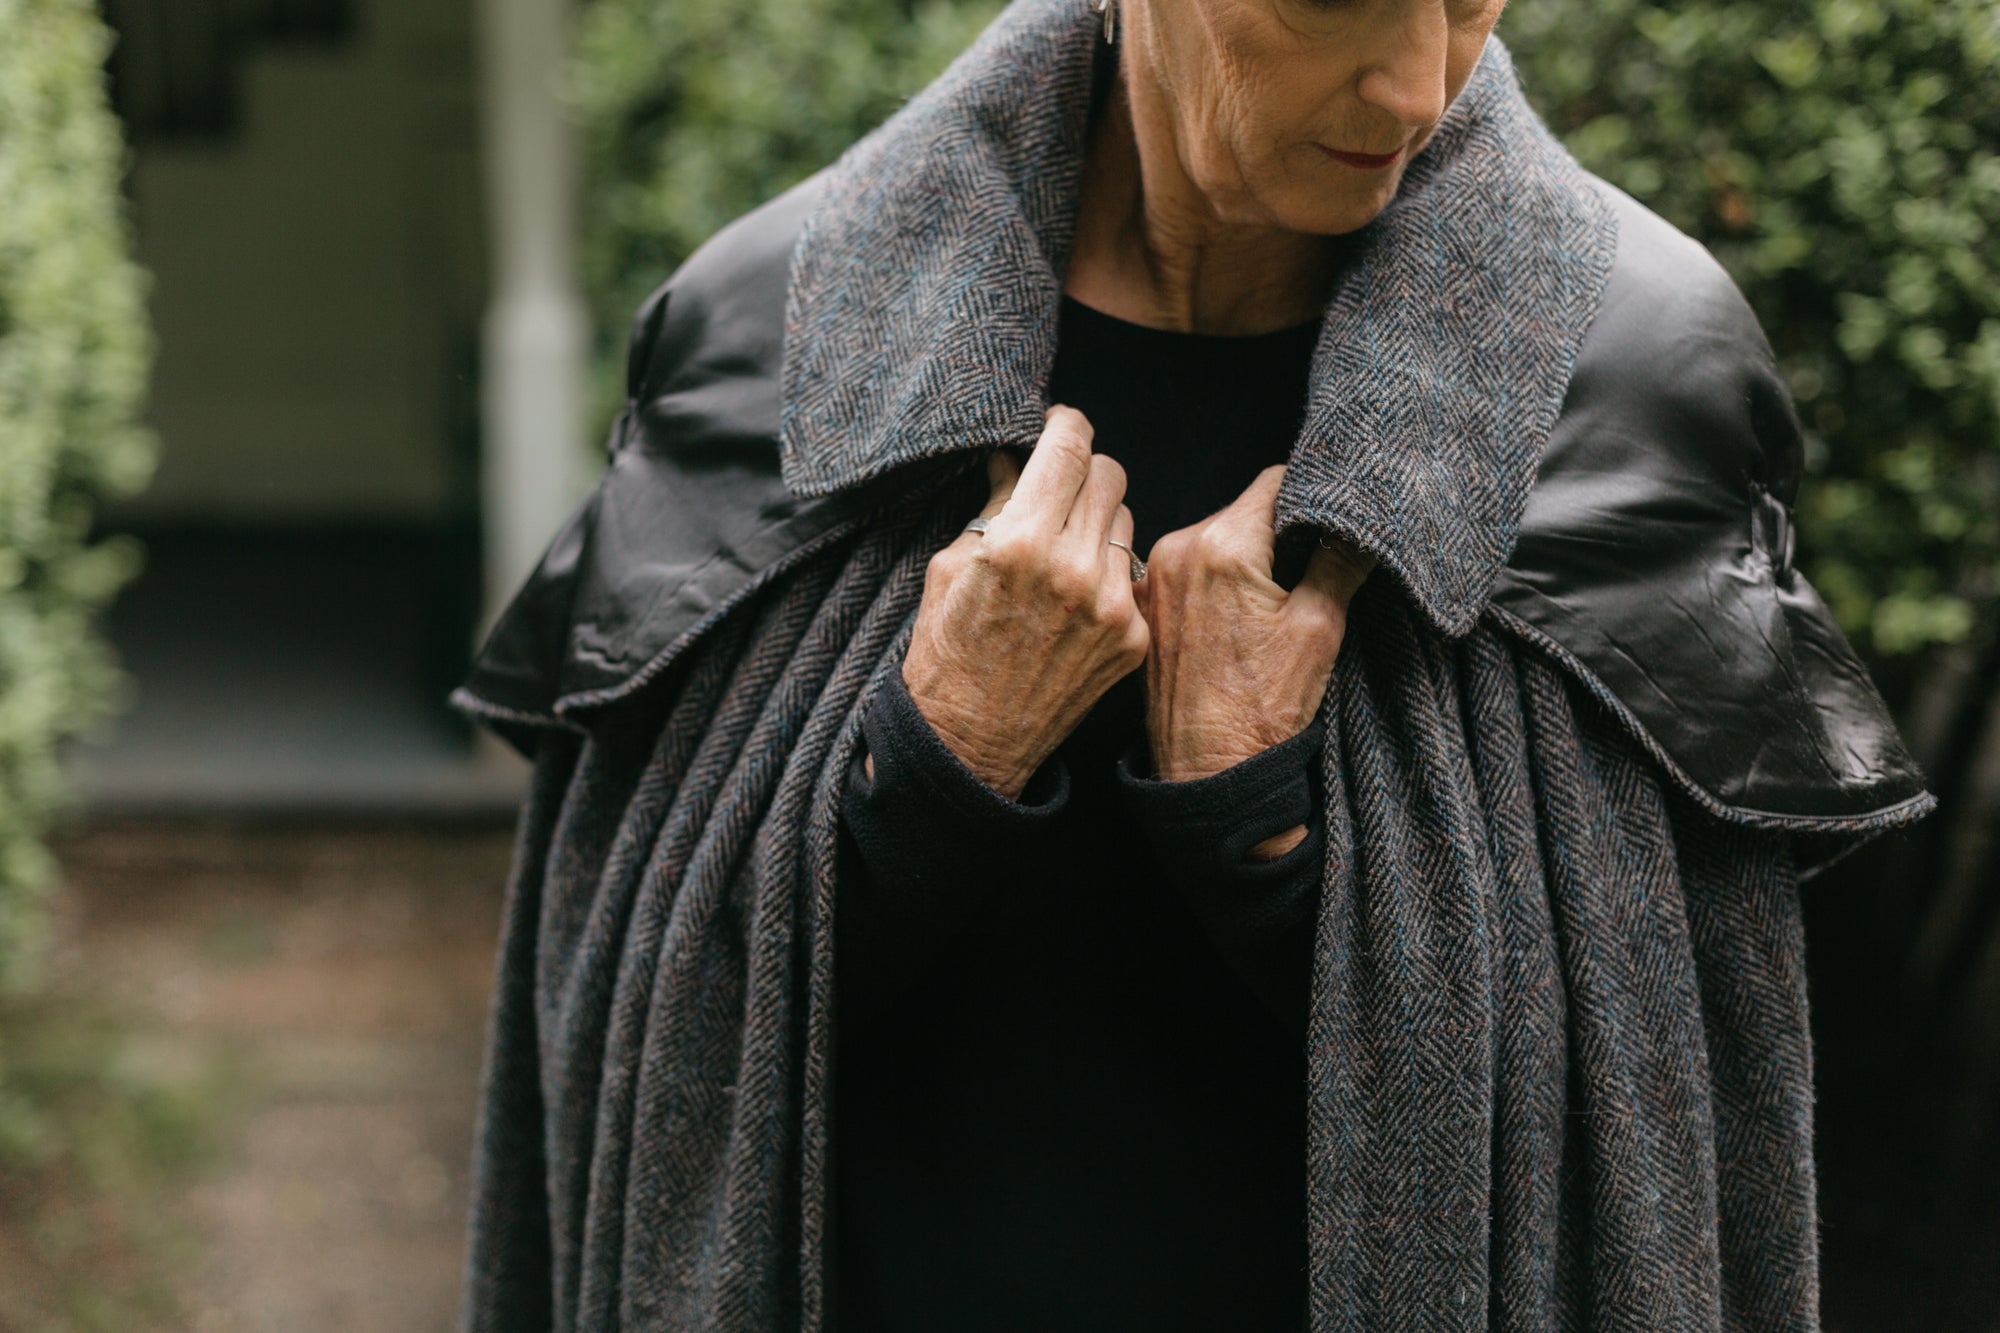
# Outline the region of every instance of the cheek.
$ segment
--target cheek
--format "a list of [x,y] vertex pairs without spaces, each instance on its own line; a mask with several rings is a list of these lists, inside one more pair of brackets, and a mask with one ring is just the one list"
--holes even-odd
[[1278,151],[1297,137],[1301,122],[1295,99],[1288,97],[1285,85],[1266,66],[1248,65],[1233,71],[1223,99],[1223,124],[1228,134],[1231,150],[1247,169]]
[[1493,4],[1477,17],[1452,27],[1448,36],[1446,67],[1446,82],[1447,106],[1454,102],[1469,80],[1504,7],[1504,0]]
[[1180,43],[1176,97],[1182,118],[1182,143],[1196,177],[1211,185],[1256,175],[1259,166],[1312,123],[1312,99],[1309,86],[1300,86],[1286,51],[1274,48],[1268,22],[1259,22],[1255,6],[1233,2],[1207,6],[1183,34],[1197,40]]
[[1477,31],[1454,32],[1448,46],[1445,77],[1446,106],[1454,104],[1468,82],[1484,50],[1488,29],[1482,28]]
[[[1453,30],[1448,43],[1445,76],[1445,104],[1447,109],[1456,102],[1468,83],[1484,51],[1487,38],[1493,25],[1490,21]],[[1426,146],[1437,130],[1437,125],[1432,125],[1411,147],[1412,156]],[[1496,18],[1499,11],[1497,5],[1492,13]]]
[[1210,101],[1210,135],[1215,151],[1227,151],[1242,175],[1253,175],[1301,141],[1314,138],[1334,86],[1324,68],[1325,60],[1302,59],[1297,52],[1275,49],[1264,32],[1230,32],[1218,32]]

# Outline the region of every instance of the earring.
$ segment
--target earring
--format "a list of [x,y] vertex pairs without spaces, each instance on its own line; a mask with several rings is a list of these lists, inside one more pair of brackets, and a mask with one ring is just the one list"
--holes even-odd
[[1103,16],[1103,28],[1104,40],[1108,43],[1116,43],[1116,0],[1094,0],[1095,9]]

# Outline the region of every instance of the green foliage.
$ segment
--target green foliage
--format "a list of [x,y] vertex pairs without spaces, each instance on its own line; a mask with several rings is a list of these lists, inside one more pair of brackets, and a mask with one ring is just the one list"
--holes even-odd
[[200,1239],[176,1213],[173,1196],[216,1159],[246,1088],[247,1073],[227,1051],[192,1058],[154,1044],[74,994],[0,998],[0,1327],[84,1333],[190,1327],[190,1314],[177,1299],[173,1277],[198,1257]]
[[0,277],[0,986],[21,985],[32,969],[52,869],[40,839],[62,795],[56,748],[102,715],[116,696],[117,675],[93,628],[93,615],[137,568],[137,550],[128,543],[88,538],[94,503],[104,495],[135,490],[149,477],[154,450],[135,422],[152,352],[143,309],[143,277],[131,260],[121,194],[122,147],[100,75],[109,37],[89,0],[0,0]]
[[1988,0],[1675,0],[1516,0],[1502,24],[1530,96],[1584,164],[1632,193],[1709,246],[1745,290],[1775,346],[1809,434],[1800,534],[1807,570],[1856,641],[1884,657],[1959,638],[1994,611],[2000,575],[2000,7]]
[[609,361],[642,298],[698,244],[730,220],[821,168],[933,78],[1000,10],[997,0],[604,0],[591,0],[579,32],[569,91],[584,126],[587,188],[586,282]]

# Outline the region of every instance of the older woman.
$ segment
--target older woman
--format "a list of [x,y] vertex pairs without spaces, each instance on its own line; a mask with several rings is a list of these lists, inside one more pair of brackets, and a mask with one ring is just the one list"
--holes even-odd
[[609,472],[502,620],[459,699],[536,761],[510,893],[478,1164],[467,1324],[476,1329],[1810,1329],[1817,1323],[1810,1089],[1797,901],[1800,874],[1930,804],[1866,677],[1790,558],[1799,428],[1754,318],[1700,247],[1574,165],[1527,110],[1483,0],[1019,0],[952,71],[828,172],[723,231],[641,310]]

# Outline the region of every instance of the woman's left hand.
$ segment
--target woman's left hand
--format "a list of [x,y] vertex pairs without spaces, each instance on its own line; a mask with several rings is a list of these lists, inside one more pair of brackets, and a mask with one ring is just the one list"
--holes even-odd
[[[1297,586],[1288,591],[1273,580],[1275,506],[1284,467],[1267,467],[1234,503],[1207,519],[1161,537],[1148,555],[1148,576],[1137,589],[1152,638],[1146,666],[1148,730],[1156,776],[1169,781],[1195,780],[1221,772],[1297,734],[1311,723],[1324,697],[1344,635],[1349,602],[1374,565],[1373,557],[1349,548],[1316,547]],[[1302,828],[1260,845],[1256,854],[1280,855],[1305,836]]]

